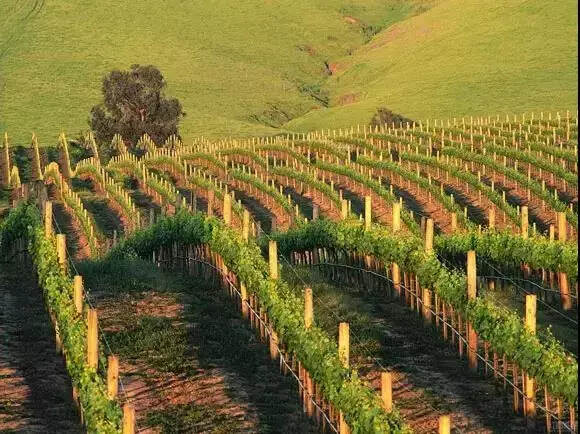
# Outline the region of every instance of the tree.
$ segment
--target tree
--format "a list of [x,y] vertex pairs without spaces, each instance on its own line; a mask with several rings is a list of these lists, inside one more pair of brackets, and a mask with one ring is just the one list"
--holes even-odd
[[371,125],[374,127],[378,126],[382,126],[386,124],[390,126],[393,122],[397,128],[408,121],[411,125],[413,121],[399,114],[393,112],[386,108],[382,107],[377,110],[371,121]]
[[110,143],[115,134],[120,134],[127,144],[135,145],[141,136],[146,133],[152,138],[155,143],[162,143],[173,134],[178,135],[178,125],[181,118],[185,116],[180,103],[176,98],[167,98],[164,94],[166,83],[162,74],[155,66],[150,65],[146,66],[132,65],[129,71],[114,70],[104,77],[102,88],[104,102],[93,107],[90,114],[89,124],[95,135],[97,141],[101,143]]

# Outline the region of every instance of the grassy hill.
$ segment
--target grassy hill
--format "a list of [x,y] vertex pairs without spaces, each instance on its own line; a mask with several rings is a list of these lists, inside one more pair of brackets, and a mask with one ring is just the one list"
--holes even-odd
[[197,1],[167,0],[139,0],[128,2],[73,0],[6,0],[0,3],[0,131],[8,131],[13,143],[28,143],[32,130],[37,132],[42,144],[54,144],[61,128],[73,137],[86,128],[90,107],[101,100],[101,78],[113,68],[126,68],[135,63],[158,65],[169,83],[168,93],[180,99],[188,115],[182,123],[182,134],[186,139],[201,135],[222,136],[229,135],[270,134],[280,131],[339,127],[369,121],[377,107],[384,106],[413,118],[442,117],[470,114],[576,108],[577,90],[577,3],[567,0],[554,4],[537,0],[499,0],[491,3],[474,0],[277,0],[217,0]]
[[[439,118],[468,115],[507,114],[529,111],[577,109],[578,81],[578,3],[574,0],[565,0],[554,3],[540,0],[500,0],[489,2],[474,0],[446,0],[422,14],[396,24],[381,33],[351,56],[338,60],[338,71],[328,80],[327,87],[332,96],[330,108],[311,112],[305,116],[290,122],[286,127],[299,130],[317,129],[321,126],[346,126],[369,121],[378,106],[384,106],[414,119]],[[341,101],[355,101],[344,105]]]
[[36,131],[42,143],[55,142],[60,129],[74,135],[86,128],[90,107],[101,100],[101,78],[113,68],[126,68],[135,63],[157,65],[169,83],[168,93],[180,99],[188,115],[181,126],[184,137],[210,134],[216,136],[272,133],[276,127],[314,108],[322,107],[326,97],[319,89],[327,75],[325,62],[341,57],[363,45],[373,32],[407,16],[415,10],[414,2],[401,0],[241,0],[234,2],[227,0],[188,1],[176,0],[142,0],[126,2],[111,1],[63,0],[55,2],[40,0],[4,0],[0,5],[0,46],[0,131],[8,130],[14,142],[29,141],[31,131]]

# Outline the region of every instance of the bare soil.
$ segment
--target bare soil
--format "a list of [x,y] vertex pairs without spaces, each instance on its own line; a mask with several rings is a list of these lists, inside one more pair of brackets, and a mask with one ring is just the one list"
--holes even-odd
[[41,290],[36,286],[30,265],[2,263],[0,275],[0,432],[55,433],[83,433],[79,415],[72,400],[72,388],[62,355],[57,354],[53,328],[43,302]]

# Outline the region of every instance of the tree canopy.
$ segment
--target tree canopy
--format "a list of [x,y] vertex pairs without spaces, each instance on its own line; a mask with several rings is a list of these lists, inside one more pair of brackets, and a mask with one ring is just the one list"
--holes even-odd
[[96,140],[101,143],[110,143],[116,133],[121,135],[127,144],[135,145],[141,136],[147,133],[155,143],[162,143],[173,134],[178,135],[178,123],[185,115],[178,99],[165,97],[164,91],[167,84],[161,72],[154,65],[132,65],[129,71],[114,70],[104,77],[102,88],[104,101],[91,109],[89,124],[95,135]]

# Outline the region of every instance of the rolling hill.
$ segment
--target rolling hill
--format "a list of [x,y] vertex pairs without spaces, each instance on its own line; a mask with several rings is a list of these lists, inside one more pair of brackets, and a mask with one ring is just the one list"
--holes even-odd
[[577,109],[577,2],[565,0],[555,5],[537,0],[501,0],[491,3],[474,0],[388,0],[272,1],[242,0],[233,4],[228,1],[139,0],[135,2],[89,1],[6,0],[0,8],[0,130],[9,132],[12,143],[28,143],[32,130],[36,132],[42,144],[54,144],[60,128],[73,136],[86,129],[90,107],[99,102],[102,77],[113,68],[127,68],[134,63],[158,65],[168,81],[168,94],[179,97],[187,114],[180,130],[185,139],[200,135],[237,136],[340,127],[369,121],[378,107],[386,107],[412,118],[460,116],[464,114],[513,113],[544,109]]

